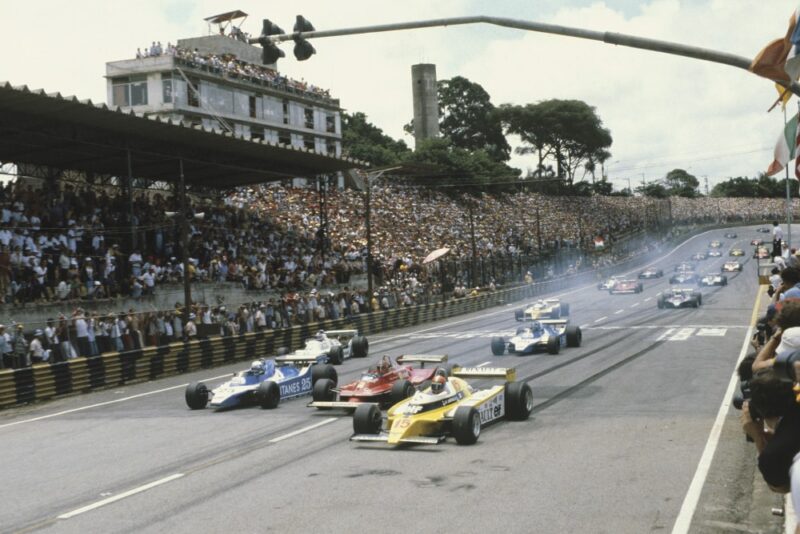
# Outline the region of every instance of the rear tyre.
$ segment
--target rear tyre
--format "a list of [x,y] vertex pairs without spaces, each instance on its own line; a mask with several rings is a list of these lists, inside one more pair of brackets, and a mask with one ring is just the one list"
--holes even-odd
[[355,434],[377,434],[381,431],[382,417],[379,407],[376,404],[367,403],[358,405],[354,413],[353,420],[353,428]]
[[533,397],[531,387],[525,382],[511,382],[505,385],[505,409],[507,418],[511,420],[525,420],[529,417],[533,407]]
[[313,401],[336,401],[336,395],[334,388],[336,385],[330,378],[323,378],[316,381],[313,386],[312,393]]
[[276,409],[280,401],[280,390],[278,384],[272,381],[263,381],[257,389],[256,394],[259,406],[264,409]]
[[316,384],[317,381],[327,378],[333,382],[334,386],[338,383],[338,374],[335,368],[330,364],[316,364],[311,367],[312,384]]
[[518,321],[523,321],[524,319],[524,311],[522,310],[516,310],[515,313],[515,320]]
[[481,423],[478,411],[473,406],[460,406],[455,413],[452,424],[452,433],[457,443],[461,445],[470,445],[476,443],[480,434],[481,428]]
[[662,295],[661,297],[659,297],[657,301],[657,305],[658,309],[663,309],[665,306],[665,299]]
[[581,345],[582,337],[582,333],[580,327],[572,325],[567,325],[565,332],[567,344],[567,347],[578,347]]
[[547,345],[547,352],[550,354],[555,355],[559,353],[560,349],[560,340],[558,336],[552,336],[548,338]]
[[493,337],[491,341],[491,346],[492,354],[498,356],[505,354],[505,349],[506,345],[502,337]]
[[560,306],[560,315],[563,316],[568,316],[570,311],[569,304],[567,303],[561,303]]
[[393,384],[390,396],[390,401],[392,405],[394,405],[414,395],[416,388],[407,380],[399,380]]
[[367,338],[361,335],[357,335],[352,339],[351,346],[351,350],[353,358],[363,358],[367,356],[369,347]]
[[330,349],[328,353],[328,360],[331,364],[336,365],[342,365],[344,357],[343,356],[343,350],[341,346],[335,346]]
[[723,286],[727,286],[728,282],[727,278],[728,277],[724,276],[722,278],[722,284]]
[[189,408],[193,410],[204,409],[207,405],[209,398],[209,392],[206,386],[201,382],[193,382],[188,385],[185,391],[185,399]]

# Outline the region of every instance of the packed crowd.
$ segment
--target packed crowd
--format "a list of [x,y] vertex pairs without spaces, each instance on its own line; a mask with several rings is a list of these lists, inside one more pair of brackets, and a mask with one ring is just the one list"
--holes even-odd
[[232,55],[201,54],[197,49],[193,50],[169,44],[164,48],[160,42],[154,42],[143,51],[137,48],[136,59],[166,55],[171,56],[188,66],[206,70],[227,76],[244,80],[262,85],[266,85],[279,90],[292,92],[315,98],[331,99],[329,90],[318,87],[303,80],[295,80],[281,74],[275,70],[262,65],[253,64],[237,59]]
[[[755,220],[785,219],[786,209],[786,200],[778,198],[744,198],[704,197],[692,199],[681,197],[670,198],[673,220],[679,223],[690,222],[696,223],[714,221],[731,222]],[[796,198],[793,202],[793,210],[795,214],[800,207]]]
[[[183,268],[175,219],[167,216],[178,211],[176,198],[166,192],[138,191],[134,196],[132,213],[137,238],[131,248],[127,201],[117,189],[65,184],[44,189],[10,183],[0,189],[0,293],[4,302],[13,303],[102,299],[125,294],[139,299],[156,292],[161,284],[183,281]],[[472,229],[477,259],[495,260],[503,257],[535,256],[561,249],[594,250],[598,239],[606,245],[606,252],[592,258],[595,264],[620,251],[611,245],[645,227],[668,220],[668,205],[649,199],[618,197],[557,197],[527,194],[469,196],[400,186],[374,186],[372,196],[373,273],[380,284],[412,291],[429,272],[421,261],[430,252],[443,246],[452,249],[447,259],[467,261],[472,255]],[[319,193],[313,189],[273,185],[243,188],[217,201],[193,198],[191,209],[197,216],[190,221],[189,276],[192,281],[235,282],[250,290],[299,291],[348,284],[352,275],[366,271],[366,245],[363,192],[349,189],[328,191],[326,203],[328,219],[324,241],[320,232]],[[709,202],[724,204],[727,216],[773,216],[780,203],[770,199],[672,199],[672,214],[684,222],[706,220]]]

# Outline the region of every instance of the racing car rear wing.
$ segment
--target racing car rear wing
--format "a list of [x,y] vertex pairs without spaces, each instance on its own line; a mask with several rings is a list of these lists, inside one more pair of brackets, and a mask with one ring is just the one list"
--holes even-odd
[[454,367],[451,372],[451,376],[462,378],[501,378],[507,381],[514,381],[516,378],[516,370],[513,368],[500,368],[478,367]]
[[439,364],[447,362],[449,356],[445,355],[439,355],[413,354],[411,355],[402,355],[396,358],[397,363],[401,364],[406,363],[421,363],[424,368],[424,363],[435,363]]
[[329,337],[333,337],[346,336],[353,337],[358,334],[358,330],[354,329],[345,329],[341,330],[328,330],[324,333]]

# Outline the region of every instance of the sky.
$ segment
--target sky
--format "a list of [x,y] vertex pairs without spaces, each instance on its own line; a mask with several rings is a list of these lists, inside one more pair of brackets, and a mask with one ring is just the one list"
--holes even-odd
[[[781,108],[767,113],[777,94],[772,83],[743,70],[701,61],[572,38],[480,25],[318,39],[314,43],[318,53],[305,63],[294,60],[290,43],[283,46],[288,56],[277,65],[282,73],[329,89],[348,112],[361,111],[387,134],[413,145],[413,139],[401,129],[412,117],[411,64],[435,63],[439,80],[461,75],[485,87],[495,105],[506,103],[522,105],[554,98],[583,100],[594,108],[614,139],[606,172],[617,187],[659,179],[675,167],[684,169],[711,185],[732,176],[755,176],[767,168],[783,124]],[[318,30],[469,15],[489,15],[628,34],[689,44],[751,58],[772,39],[783,37],[796,4],[785,0],[598,0],[403,0],[297,0],[293,2],[186,0],[115,2],[92,0],[15,2],[0,2],[2,60],[0,81],[105,102],[105,62],[133,57],[137,48],[156,40],[165,43],[209,33],[203,18],[238,8],[250,14],[242,28],[254,35],[260,32],[262,18],[269,18],[289,32],[297,14],[303,14]],[[514,155],[510,163],[524,171],[536,165],[532,156]],[[796,97],[788,105],[789,113],[796,112]],[[509,138],[513,148],[519,141]]]

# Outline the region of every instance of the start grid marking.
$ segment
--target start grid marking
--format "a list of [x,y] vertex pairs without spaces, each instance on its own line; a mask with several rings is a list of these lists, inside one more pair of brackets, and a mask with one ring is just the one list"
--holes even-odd
[[[647,325],[625,326],[599,326],[581,325],[581,330],[649,330],[660,331],[655,340],[678,341],[685,341],[693,337],[724,337],[730,329],[747,329],[746,325],[726,325],[722,326],[708,325],[696,325],[692,326],[676,325]],[[490,339],[494,337],[511,337],[516,335],[516,330],[506,330],[504,331],[443,332],[416,334],[407,335],[408,339],[418,340],[443,338],[462,339],[470,339],[477,338]]]

